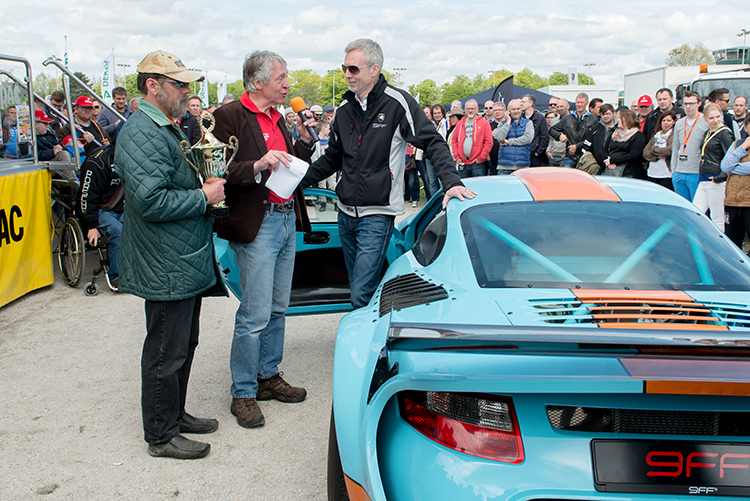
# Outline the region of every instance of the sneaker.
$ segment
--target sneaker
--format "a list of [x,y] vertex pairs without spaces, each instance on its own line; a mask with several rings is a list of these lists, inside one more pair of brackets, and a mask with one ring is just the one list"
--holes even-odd
[[418,201],[412,201],[411,206],[413,208],[419,207],[418,206]]
[[188,439],[178,434],[168,442],[161,444],[150,444],[148,451],[151,456],[156,457],[169,457],[177,459],[198,459],[206,456],[210,450],[210,444],[200,442]]
[[232,414],[236,416],[237,421],[240,426],[247,428],[253,428],[262,426],[266,423],[264,417],[257,403],[255,398],[233,398],[230,409]]
[[288,384],[282,377],[283,373],[280,372],[275,375],[267,379],[258,378],[258,385],[257,400],[268,400],[275,399],[287,403],[295,403],[302,402],[306,397],[306,390],[303,388],[294,387]]

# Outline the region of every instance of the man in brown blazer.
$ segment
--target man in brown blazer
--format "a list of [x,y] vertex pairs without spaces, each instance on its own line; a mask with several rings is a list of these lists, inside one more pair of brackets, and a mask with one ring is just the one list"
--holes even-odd
[[230,215],[215,222],[218,236],[227,240],[237,256],[242,292],[241,302],[236,314],[230,358],[232,404],[231,411],[241,426],[250,428],[261,426],[266,422],[256,401],[273,399],[293,403],[304,401],[306,389],[291,386],[283,379],[278,366],[282,362],[286,311],[290,296],[295,255],[295,229],[309,230],[310,224],[305,208],[302,190],[298,187],[291,198],[285,200],[265,187],[265,183],[272,171],[290,166],[291,154],[307,161],[313,152],[314,142],[306,126],[315,121],[296,124],[301,137],[294,145],[283,116],[272,107],[285,102],[289,86],[286,61],[271,51],[255,51],[244,61],[243,80],[247,92],[238,99],[219,108],[213,113],[217,123],[213,132],[216,138],[228,144],[230,136],[236,136],[239,143],[237,155],[229,166],[225,193]]

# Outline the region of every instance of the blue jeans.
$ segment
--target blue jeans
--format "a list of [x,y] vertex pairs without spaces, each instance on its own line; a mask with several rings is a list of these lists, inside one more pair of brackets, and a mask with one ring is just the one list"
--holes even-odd
[[511,175],[514,171],[515,173],[515,169],[508,169],[498,166],[497,173],[497,175]]
[[548,158],[548,162],[550,166],[560,166],[562,165],[563,157],[554,157],[552,158]]
[[281,212],[266,213],[258,233],[251,243],[230,242],[229,246],[234,250],[237,256],[242,296],[236,315],[230,355],[230,370],[232,377],[231,395],[236,398],[256,398],[259,377],[265,379],[279,373],[278,365],[282,362],[285,325],[285,313],[289,304],[295,256],[295,214],[292,210],[288,215]]
[[418,161],[417,163],[420,174],[422,177],[426,198],[428,200],[439,191],[440,187],[439,181],[437,177],[435,169],[429,159],[425,158],[421,161]]
[[338,219],[339,234],[349,278],[352,305],[355,309],[366,306],[372,297],[378,285],[388,246],[394,227],[394,216],[376,215],[354,218],[339,210]]
[[571,168],[575,168],[577,165],[577,161],[573,159],[568,157],[564,157],[562,160],[560,167]]
[[145,301],[145,309],[147,334],[144,341],[141,361],[142,383],[142,413],[145,441],[156,444],[167,442],[179,433],[179,421],[184,414],[187,388],[192,363],[199,336],[199,320],[202,300],[201,295],[178,301]]
[[122,230],[123,214],[110,211],[105,211],[100,209],[98,215],[99,227],[99,231],[107,235],[108,239],[107,251],[109,260],[109,270],[108,275],[111,282],[119,277],[120,246]]
[[484,163],[475,163],[470,165],[459,165],[459,175],[461,179],[472,177],[479,177],[485,175],[485,167]]
[[689,201],[693,201],[699,185],[699,174],[684,174],[686,173],[673,172],[672,179],[673,186],[676,193]]

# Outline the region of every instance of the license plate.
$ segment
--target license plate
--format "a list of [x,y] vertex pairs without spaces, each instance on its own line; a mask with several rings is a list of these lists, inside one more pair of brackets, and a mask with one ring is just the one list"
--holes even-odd
[[596,490],[604,492],[708,495],[725,496],[750,496],[750,443],[664,441],[593,440],[591,444]]

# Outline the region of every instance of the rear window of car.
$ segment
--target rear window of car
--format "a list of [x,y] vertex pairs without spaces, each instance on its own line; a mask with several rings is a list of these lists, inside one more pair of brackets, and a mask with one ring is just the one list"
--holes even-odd
[[467,210],[460,217],[477,281],[483,287],[557,287],[719,290],[750,290],[750,267],[729,240],[721,235],[708,219],[694,211],[672,206],[638,203],[592,201],[548,201],[481,205]]

